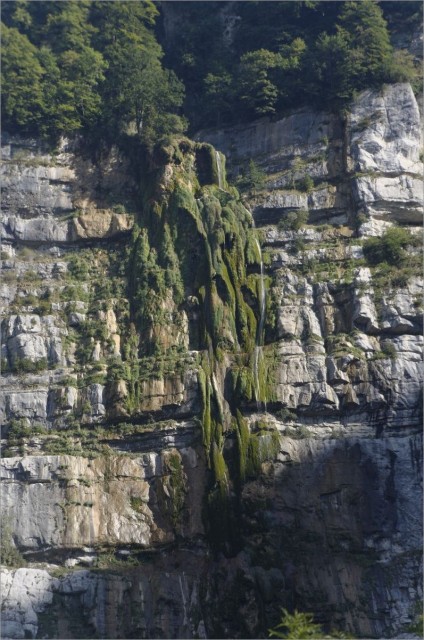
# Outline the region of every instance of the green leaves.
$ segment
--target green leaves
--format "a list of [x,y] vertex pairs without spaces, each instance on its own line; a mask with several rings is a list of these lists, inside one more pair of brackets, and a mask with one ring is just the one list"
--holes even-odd
[[1,80],[3,96],[3,114],[5,125],[14,128],[17,124],[25,133],[32,133],[36,130],[45,109],[42,82],[45,71],[39,61],[37,49],[31,43],[27,37],[14,28],[8,29],[2,22],[2,61]]
[[8,24],[17,25],[28,35],[21,33],[14,27],[3,26],[3,63],[2,76],[4,104],[3,114],[4,126],[11,129],[18,127],[21,131],[56,138],[62,134],[71,135],[84,128],[103,126],[103,134],[112,138],[122,131],[137,133],[149,146],[156,138],[169,133],[182,132],[185,128],[185,121],[176,114],[184,99],[184,87],[173,72],[163,68],[161,61],[163,52],[155,37],[153,29],[158,11],[152,2],[92,2],[88,0],[69,0],[65,2],[18,3],[5,12]]
[[175,110],[182,104],[184,93],[183,86],[174,73],[163,68],[161,62],[163,53],[151,29],[158,11],[151,2],[138,3],[118,2],[109,3],[97,3],[97,21],[99,28],[98,44],[103,50],[103,54],[108,65],[103,93],[105,125],[118,131],[132,126],[145,143],[152,144],[154,139],[161,135],[184,130],[183,123],[176,118]]
[[291,615],[286,609],[282,609],[283,615],[280,623],[275,628],[270,630],[270,637],[293,639],[304,639],[309,638],[320,639],[325,637],[322,632],[321,627],[313,622],[313,615],[309,613],[298,612],[297,610]]
[[242,174],[239,178],[237,182],[237,187],[243,191],[248,191],[252,194],[264,188],[266,183],[266,176],[265,172],[261,170],[255,162],[251,159]]
[[313,615],[309,613],[299,612],[296,609],[292,615],[286,609],[282,609],[282,614],[281,622],[274,628],[269,630],[269,638],[281,638],[293,640],[297,639],[304,640],[308,638],[312,638],[317,640],[321,639],[340,638],[347,638],[351,637],[341,632],[333,632],[330,634],[325,634],[319,625],[313,622]]
[[387,262],[388,264],[400,266],[407,256],[406,248],[408,245],[416,247],[419,243],[419,239],[413,236],[409,230],[399,227],[391,227],[380,237],[373,237],[365,240],[363,247],[364,254],[369,264],[376,265],[383,262]]
[[280,58],[276,53],[263,49],[246,53],[240,60],[239,91],[240,100],[245,107],[256,116],[271,114],[275,113],[275,107],[278,96],[278,88],[272,80],[272,75],[271,71],[277,67]]
[[[111,0],[106,2],[89,0],[39,1],[17,0],[3,3],[3,128],[54,138],[84,130],[113,141],[122,132],[138,136],[149,149],[160,136],[184,132],[187,123],[181,114],[183,104],[192,126],[198,128],[277,114],[285,109],[307,104],[333,110],[344,108],[355,92],[385,82],[412,81],[418,89],[419,75],[412,57],[405,51],[394,53],[380,3],[369,0],[358,2],[299,2],[271,3],[265,12],[259,2],[239,3],[236,22],[224,30],[219,12],[212,13],[201,3],[179,3],[174,10],[174,27],[163,41],[170,70],[163,66],[164,54],[155,34],[155,23],[160,11],[152,0]],[[186,100],[183,85],[175,73],[181,74],[188,88]]]

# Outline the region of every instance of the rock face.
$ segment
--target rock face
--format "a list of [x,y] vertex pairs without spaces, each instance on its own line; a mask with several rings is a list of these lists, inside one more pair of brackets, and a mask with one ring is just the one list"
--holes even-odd
[[[126,161],[114,150],[96,166],[76,156],[69,145],[64,144],[57,155],[45,154],[36,141],[22,140],[5,135],[2,147],[2,209],[3,215],[1,232],[3,240],[18,241],[26,243],[47,244],[74,242],[86,239],[99,239],[113,237],[131,229],[133,222],[132,217],[121,211],[124,204],[120,204],[119,214],[113,210],[117,205],[107,204],[107,194],[110,188],[114,188],[115,196],[123,203],[129,200],[133,190]],[[110,173],[115,175],[111,181]],[[119,176],[122,181],[119,186]]]
[[[203,533],[200,516],[201,504],[192,504],[186,508],[186,516],[182,515],[184,508],[181,503],[179,516],[168,513],[167,499],[185,502],[189,492],[184,463],[190,465],[190,473],[199,466],[199,457],[195,450],[189,448],[180,453],[176,449],[164,450],[161,454],[149,453],[136,458],[124,456],[99,457],[93,460],[75,456],[33,456],[25,458],[7,458],[3,461],[2,472],[4,508],[14,535],[15,544],[26,550],[42,550],[48,548],[74,549],[84,546],[129,545],[133,544],[145,547],[174,540],[176,531],[184,530],[189,536]],[[155,523],[154,513],[159,504],[162,508],[159,524]],[[201,499],[201,494],[195,492],[195,501]]]
[[[174,163],[167,148],[155,178],[156,217],[168,207],[169,221],[186,220],[184,239],[175,230],[167,236],[167,258],[173,270],[161,272],[160,254],[151,250],[148,213],[137,204],[137,168],[116,148],[93,164],[68,142],[55,157],[34,142],[5,137],[2,267],[2,421],[5,426],[1,470],[4,555],[2,638],[104,637],[261,638],[279,621],[281,607],[309,611],[327,628],[338,627],[357,637],[391,638],[407,632],[422,598],[420,574],[422,449],[421,444],[422,294],[421,261],[410,246],[408,261],[397,267],[367,264],[362,242],[396,223],[416,232],[422,212],[421,132],[418,107],[409,84],[360,94],[343,121],[334,115],[303,110],[273,123],[266,121],[197,135],[227,155],[227,170],[235,177],[252,157],[266,174],[265,187],[235,203],[226,187],[222,157],[206,145],[184,142]],[[140,287],[149,268],[148,313],[140,317]],[[196,289],[203,258],[209,250],[210,281]],[[243,231],[245,265],[235,265],[232,251]],[[136,245],[129,237],[134,215],[141,230]],[[177,263],[185,265],[178,290]],[[207,185],[200,198],[193,184]],[[156,293],[163,285],[167,293],[157,302]]]
[[[388,222],[415,225],[421,225],[423,192],[422,177],[423,166],[420,156],[422,145],[421,122],[417,102],[409,84],[398,84],[386,87],[381,93],[366,91],[355,101],[344,125],[335,117],[303,111],[276,122],[259,121],[248,126],[201,133],[200,136],[224,152],[231,161],[236,172],[249,158],[255,158],[269,175],[267,183],[272,192],[268,191],[254,202],[255,217],[261,220],[266,210],[268,218],[274,208],[276,216],[272,222],[277,222],[279,216],[287,210],[308,209],[312,220],[339,222],[358,222],[358,215],[362,214],[360,229],[360,235],[378,235]],[[308,194],[292,191],[306,174],[314,179],[314,190]]]

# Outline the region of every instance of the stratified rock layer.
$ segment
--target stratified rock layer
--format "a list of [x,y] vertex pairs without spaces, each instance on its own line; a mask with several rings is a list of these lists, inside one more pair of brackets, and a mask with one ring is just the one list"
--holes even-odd
[[[131,227],[146,214],[137,195],[134,165],[115,149],[95,163],[81,158],[69,144],[56,157],[43,152],[34,141],[6,139],[3,187],[2,306],[2,421],[5,425],[2,505],[6,546],[24,553],[26,567],[3,570],[3,638],[116,637],[236,638],[266,637],[283,607],[311,611],[326,627],[339,626],[357,637],[395,638],[409,627],[421,599],[421,448],[422,282],[411,247],[409,268],[384,272],[364,262],[363,237],[378,236],[395,222],[417,232],[422,206],[421,131],[417,104],[409,84],[361,93],[343,122],[334,115],[302,111],[276,122],[260,121],[247,126],[199,134],[227,156],[227,165],[235,176],[252,157],[266,173],[266,187],[245,197],[261,235],[263,252],[250,261],[243,293],[260,325],[260,284],[267,285],[263,345],[245,355],[226,315],[222,316],[222,345],[218,366],[202,388],[202,369],[212,356],[201,351],[204,330],[199,291],[186,291],[180,304],[169,294],[160,311],[168,321],[139,336],[133,322],[127,269]],[[223,416],[221,451],[228,488],[225,502],[214,521],[208,500],[220,482],[205,443],[205,389]],[[214,264],[215,297],[231,292],[230,265]],[[208,195],[228,201],[222,156],[213,152],[217,182]],[[165,349],[164,354],[133,360],[142,339],[156,339]],[[178,168],[170,162],[159,172],[159,191],[166,197]],[[287,214],[309,213],[308,226],[287,229]],[[196,176],[205,177],[205,148],[193,154]],[[224,244],[234,241],[227,217]],[[190,205],[200,210],[192,180]],[[306,191],[304,177],[314,180]]]

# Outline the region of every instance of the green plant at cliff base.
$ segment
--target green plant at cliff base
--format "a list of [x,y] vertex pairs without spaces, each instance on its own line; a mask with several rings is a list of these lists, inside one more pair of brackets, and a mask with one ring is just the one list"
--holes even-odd
[[423,601],[416,601],[412,609],[411,616],[413,621],[408,627],[407,631],[420,637],[420,638],[424,637],[424,624],[423,605]]
[[408,629],[410,632],[422,637],[424,636],[424,615],[420,614],[415,622],[416,623],[411,624],[409,628]]
[[269,630],[269,637],[274,638],[295,639],[304,640],[308,638],[312,638],[317,640],[331,638],[353,638],[342,632],[333,631],[329,634],[325,634],[320,626],[313,622],[313,615],[309,613],[295,611],[291,615],[286,609],[282,609],[283,614],[280,623],[273,628]]
[[10,519],[6,517],[0,525],[0,538],[1,542],[0,549],[0,563],[6,566],[18,568],[24,566],[24,559],[14,544],[12,536],[12,528],[10,523]]

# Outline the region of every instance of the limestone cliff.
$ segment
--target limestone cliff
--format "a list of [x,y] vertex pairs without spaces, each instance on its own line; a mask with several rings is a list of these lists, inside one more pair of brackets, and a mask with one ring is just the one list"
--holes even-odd
[[[157,638],[265,638],[284,607],[314,612],[317,621],[361,637],[398,637],[412,623],[421,599],[421,442],[422,285],[419,249],[411,241],[408,260],[398,267],[365,260],[363,243],[397,224],[418,238],[422,209],[422,146],[419,110],[410,85],[395,85],[361,94],[344,117],[301,110],[275,122],[264,120],[231,129],[198,133],[197,142],[182,138],[157,147],[147,162],[131,143],[91,158],[83,155],[79,144],[67,142],[53,154],[35,141],[4,137],[1,303],[2,307],[3,537],[10,566],[3,571],[3,638]],[[231,184],[252,158],[265,173],[264,182],[241,197]]]

